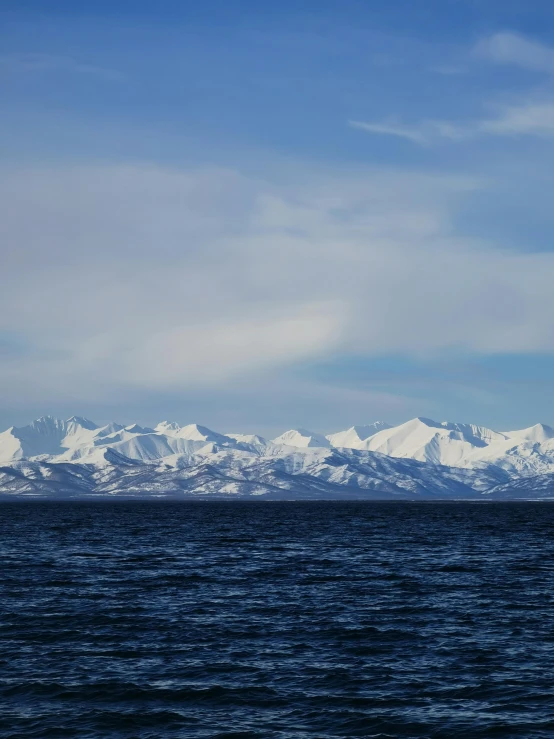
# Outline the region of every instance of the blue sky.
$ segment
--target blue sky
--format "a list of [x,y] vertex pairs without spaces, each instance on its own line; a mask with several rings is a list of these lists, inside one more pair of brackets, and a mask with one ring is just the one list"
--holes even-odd
[[48,2],[3,2],[0,11],[0,203],[0,241],[4,265],[0,331],[1,423],[23,423],[42,413],[88,415],[96,419],[197,421],[224,431],[244,430],[272,434],[296,424],[325,432],[381,418],[395,424],[416,415],[509,428],[554,421],[554,259],[551,197],[554,167],[554,8],[549,2],[487,1],[374,2],[363,0],[274,2]]

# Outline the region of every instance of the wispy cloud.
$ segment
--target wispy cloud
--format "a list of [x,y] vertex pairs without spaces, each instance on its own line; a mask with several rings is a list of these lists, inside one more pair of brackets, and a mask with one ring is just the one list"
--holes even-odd
[[381,123],[374,123],[351,120],[348,126],[374,134],[392,136],[403,138],[418,144],[425,145],[429,143],[427,138],[422,130],[420,126],[409,127],[389,120]]
[[433,120],[426,120],[412,126],[404,125],[388,118],[385,122],[375,123],[350,120],[348,126],[374,134],[394,136],[408,140],[421,145],[428,145],[437,139],[447,139],[454,141],[466,138],[468,133],[465,129],[445,121]]
[[499,32],[479,41],[474,49],[474,54],[498,64],[510,64],[531,70],[554,74],[554,48],[529,39],[519,34],[511,32]]
[[116,70],[94,64],[82,62],[70,57],[39,53],[19,53],[15,54],[0,55],[0,72],[12,74],[33,74],[62,73],[98,76],[114,80],[121,80],[123,75]]
[[554,136],[554,102],[529,103],[503,108],[495,118],[458,123],[434,120],[425,120],[410,126],[397,123],[390,123],[390,119],[384,122],[371,122],[349,121],[349,126],[371,134],[392,136],[402,138],[422,146],[429,146],[441,140],[457,142],[473,139],[485,135],[508,136],[528,136],[549,137]]
[[554,136],[554,102],[546,102],[544,103],[534,103],[506,108],[498,118],[483,121],[478,124],[478,132],[487,134],[506,135],[530,135],[546,137]]
[[[349,126],[371,134],[391,136],[404,139],[422,146],[429,146],[442,140],[455,142],[471,140],[484,135],[507,136],[526,136],[549,137],[554,136],[554,101],[537,99],[499,108],[496,117],[465,121],[451,121],[427,119],[411,124],[406,124],[393,117],[380,121],[368,121],[350,120]],[[480,40],[472,50],[472,56],[499,64],[509,64],[533,71],[554,74],[554,47],[531,40],[520,34],[512,32],[499,32]],[[459,73],[460,68],[447,67],[435,67],[433,71],[445,74]]]

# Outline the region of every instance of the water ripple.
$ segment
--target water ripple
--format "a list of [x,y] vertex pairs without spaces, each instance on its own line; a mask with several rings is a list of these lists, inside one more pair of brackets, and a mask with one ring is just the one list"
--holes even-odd
[[0,702],[3,738],[147,739],[197,737],[228,739],[329,739],[338,737],[462,739],[554,737],[554,506],[533,503],[463,504],[443,503],[59,502],[9,502],[0,505]]

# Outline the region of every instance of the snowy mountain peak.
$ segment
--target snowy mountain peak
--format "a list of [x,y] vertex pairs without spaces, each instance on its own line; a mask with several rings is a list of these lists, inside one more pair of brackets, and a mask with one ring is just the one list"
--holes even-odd
[[155,426],[154,430],[159,433],[170,435],[174,435],[181,430],[181,426],[175,422],[162,421]]
[[65,422],[68,427],[70,425],[79,426],[82,428],[90,430],[95,430],[99,426],[92,421],[83,417],[77,416],[72,416]]
[[431,428],[439,428],[442,424],[429,418],[425,417],[416,417],[410,421],[406,423],[413,425],[420,425],[425,426]]
[[227,433],[224,435],[235,441],[247,444],[267,445],[267,440],[262,437],[258,435],[252,434]]
[[130,432],[128,433],[138,434],[153,433],[155,430],[147,427],[142,427],[135,423],[124,427],[125,431]]
[[160,434],[186,440],[220,443],[229,443],[229,438],[225,435],[219,433],[199,424],[191,424],[181,427],[178,423],[174,422],[162,421],[156,425],[154,431]]
[[[355,490],[361,485],[375,484],[375,490],[384,490],[383,485],[397,485],[397,470],[403,470],[405,490],[416,489],[422,479],[440,479],[448,468],[449,479],[472,479],[484,490],[494,485],[542,475],[541,491],[554,484],[554,429],[541,423],[521,430],[498,432],[476,424],[440,422],[419,416],[395,427],[382,422],[354,426],[326,437],[303,428],[290,429],[270,442],[253,434],[222,434],[197,424],[184,425],[163,421],[154,430],[135,424],[124,426],[113,422],[100,427],[88,419],[76,416],[64,420],[44,415],[26,426],[10,428],[0,434],[0,466],[11,465],[14,474],[0,471],[0,493],[4,474],[10,480],[19,479],[22,491],[30,474],[51,475],[54,468],[60,475],[69,477],[79,465],[85,477],[98,469],[106,476],[117,475],[112,466],[128,466],[124,476],[146,475],[153,485],[163,469],[178,471],[181,486],[185,489],[192,478],[204,479],[208,468],[220,470],[210,484],[216,491],[220,474],[229,478],[229,490],[251,485],[279,487],[282,474],[297,476],[315,476],[322,487],[332,492],[339,485],[346,485]],[[299,483],[296,476],[290,488]],[[167,484],[161,480],[158,489]],[[533,490],[530,482],[526,489]]]
[[472,424],[455,423],[444,421],[441,424],[442,427],[450,431],[457,432],[462,435],[464,439],[481,445],[489,443],[492,441],[500,441],[506,438],[505,434],[494,431],[486,427]]
[[123,426],[114,422],[110,422],[104,426],[97,429],[95,434],[96,438],[109,436],[118,432],[124,429]]
[[64,420],[48,415],[35,420],[26,426],[12,428],[0,435],[0,460],[7,460],[36,457],[45,455],[52,456],[62,454],[69,448],[80,443],[90,442],[98,427],[91,421],[77,417]]
[[32,421],[28,426],[20,427],[17,430],[34,429],[39,432],[46,433],[65,427],[65,421],[50,415],[46,415]]
[[391,428],[390,424],[383,421],[377,421],[370,424],[364,425],[356,425],[351,428],[355,431],[360,439],[363,440],[368,437],[381,430]]
[[302,448],[309,447],[321,447],[328,448],[331,446],[329,441],[325,436],[300,428],[288,430],[273,440],[274,444],[293,446]]
[[507,432],[505,434],[508,438],[526,440],[532,442],[544,442],[550,439],[554,438],[554,429],[542,423],[540,423],[525,429]]
[[23,434],[34,432],[40,434],[48,434],[57,433],[71,429],[75,430],[77,428],[89,430],[94,430],[98,428],[97,424],[90,420],[77,416],[73,416],[66,420],[61,419],[51,415],[46,415],[32,421],[28,426],[16,427],[12,427],[12,429]]
[[326,437],[332,445],[336,447],[357,448],[367,440],[382,430],[391,428],[390,425],[382,421],[378,421],[371,424],[365,425],[355,425],[345,431],[337,432]]
[[179,431],[174,434],[176,438],[193,441],[197,441],[212,442],[222,444],[230,444],[230,439],[224,435],[216,432],[204,426],[196,424],[190,424],[179,429]]
[[260,453],[265,452],[268,448],[269,442],[261,436],[253,434],[238,434],[228,433],[224,435],[235,443],[237,449],[245,450]]

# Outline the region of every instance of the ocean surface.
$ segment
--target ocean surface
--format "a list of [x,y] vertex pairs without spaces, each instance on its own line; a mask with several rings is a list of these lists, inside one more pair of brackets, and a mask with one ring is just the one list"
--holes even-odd
[[368,737],[436,737],[474,739],[481,737],[554,737],[554,505],[541,503],[263,502],[5,502],[0,505],[0,737],[138,738],[215,737],[220,739]]

